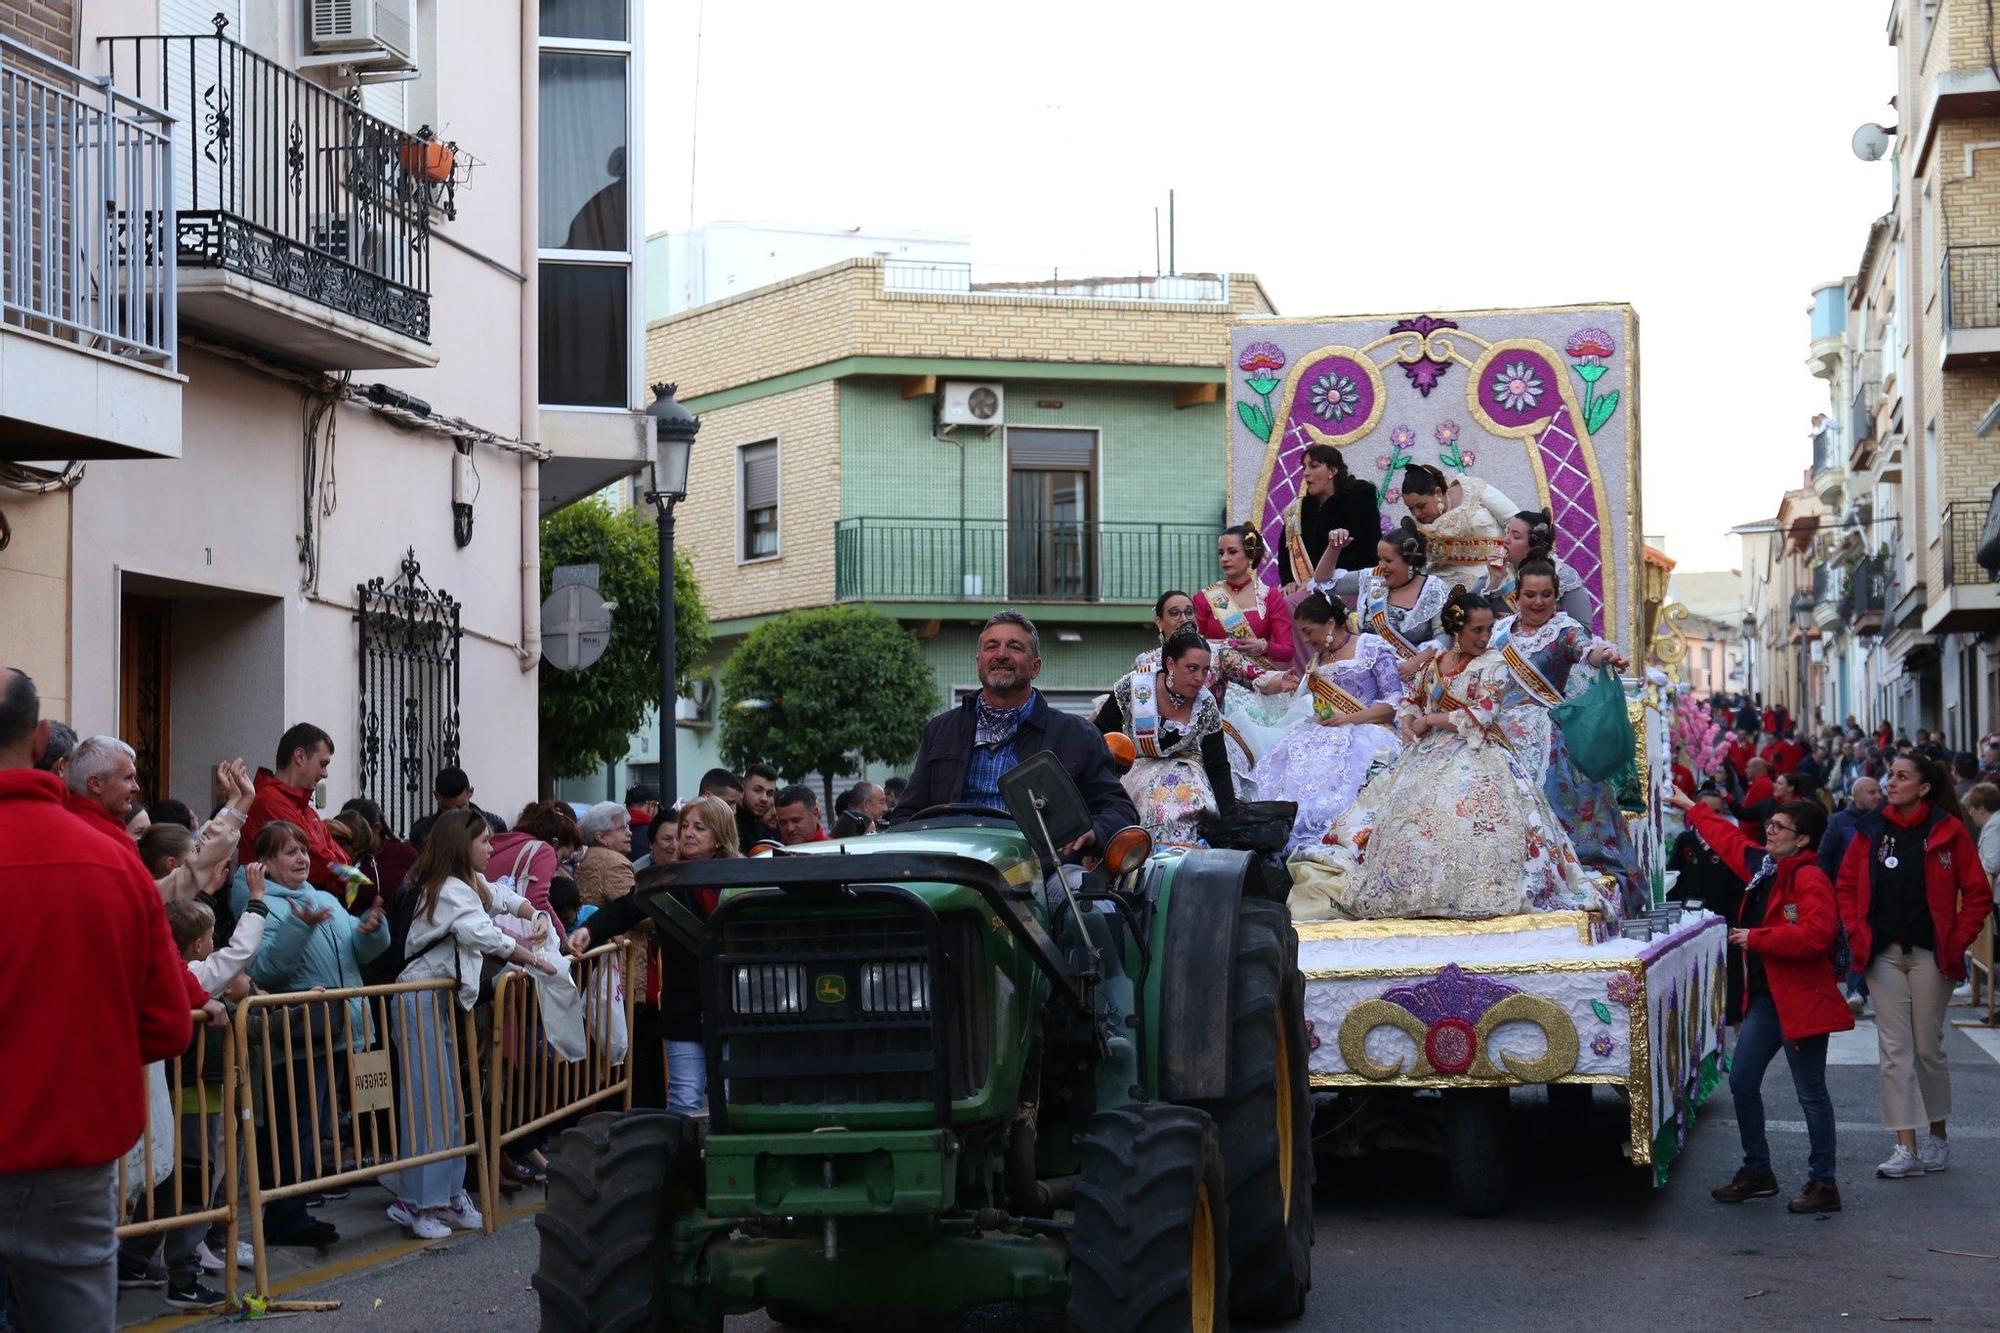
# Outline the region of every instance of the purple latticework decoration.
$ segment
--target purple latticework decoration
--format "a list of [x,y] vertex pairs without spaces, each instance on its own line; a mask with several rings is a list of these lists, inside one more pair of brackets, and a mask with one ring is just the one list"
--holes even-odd
[[1384,992],[1381,999],[1405,1009],[1428,1026],[1446,1018],[1455,1018],[1473,1024],[1490,1008],[1508,995],[1517,994],[1519,989],[1488,978],[1468,975],[1457,964],[1446,964],[1432,980],[1412,985],[1397,986]]
[[1536,440],[1548,482],[1553,523],[1556,531],[1555,553],[1576,570],[1591,600],[1593,633],[1605,633],[1604,572],[1595,488],[1582,442],[1575,431],[1567,404],[1559,405]]
[[[1428,397],[1450,367],[1449,362],[1425,356],[1413,362],[1403,363],[1402,370],[1421,396]],[[1455,321],[1435,318],[1425,315],[1400,321],[1392,326],[1390,333],[1414,332],[1427,338],[1434,330],[1459,328]]]

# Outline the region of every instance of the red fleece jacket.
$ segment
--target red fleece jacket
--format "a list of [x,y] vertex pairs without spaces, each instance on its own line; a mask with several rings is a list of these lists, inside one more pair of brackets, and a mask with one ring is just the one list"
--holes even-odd
[[[259,769],[255,776],[255,796],[240,839],[240,862],[246,865],[258,859],[254,850],[258,833],[265,824],[275,821],[291,822],[305,832],[310,858],[307,880],[314,886],[342,897],[342,888],[332,873],[332,866],[349,864],[349,858],[327,830],[312,803],[310,790],[281,782],[269,769]],[[377,886],[385,892],[393,891],[394,885]]]
[[0,936],[0,1067],[6,1088],[0,1096],[0,1174],[94,1166],[114,1161],[142,1135],[146,1119],[144,1065],[181,1055],[192,1034],[186,967],[174,947],[159,893],[120,831],[123,848],[65,808],[65,792],[54,775],[24,769],[0,771],[0,909],[7,925]]

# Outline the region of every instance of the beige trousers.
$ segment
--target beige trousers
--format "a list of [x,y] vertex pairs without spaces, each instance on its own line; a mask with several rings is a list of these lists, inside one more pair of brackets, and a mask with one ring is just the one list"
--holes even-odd
[[1950,1078],[1943,1047],[1947,1009],[1954,983],[1938,969],[1932,950],[1890,946],[1872,962],[1867,971],[1869,998],[1876,1011],[1883,1126],[1893,1131],[1918,1130],[1949,1117],[1951,1106]]

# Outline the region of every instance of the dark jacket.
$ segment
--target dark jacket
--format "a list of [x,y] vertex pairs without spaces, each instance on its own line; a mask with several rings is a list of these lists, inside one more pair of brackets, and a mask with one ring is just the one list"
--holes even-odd
[[[1016,735],[1015,752],[1023,760],[1045,749],[1052,752],[1075,782],[1091,813],[1099,851],[1120,828],[1139,823],[1137,813],[1119,780],[1116,767],[1100,733],[1085,719],[1055,710],[1038,691]],[[891,815],[891,823],[903,822],[929,807],[961,802],[976,728],[976,695],[970,695],[960,705],[937,716],[925,726],[903,798]]]
[[[1926,896],[1938,946],[1935,951],[1936,967],[1954,981],[1965,980],[1964,954],[1980,932],[1993,905],[1993,891],[1979,860],[1976,842],[1962,821],[1929,806],[1920,815],[1925,828],[1924,865]],[[1889,818],[1887,807],[1864,820],[1842,859],[1836,885],[1839,906],[1857,968],[1865,967],[1874,955],[1869,909],[1877,870],[1876,854]]]
[[1868,814],[1857,810],[1850,804],[1830,816],[1819,843],[1818,856],[1819,864],[1830,880],[1837,879],[1842,860],[1850,843]]
[[[1745,949],[1759,956],[1785,1040],[1795,1041],[1854,1028],[1855,1022],[1835,979],[1834,952],[1838,923],[1833,890],[1810,851],[1802,851],[1777,862],[1760,920],[1737,923],[1750,931]],[[1688,813],[1691,827],[1733,868],[1752,878],[1768,856],[1766,849],[1747,838],[1728,819],[1699,806]]]

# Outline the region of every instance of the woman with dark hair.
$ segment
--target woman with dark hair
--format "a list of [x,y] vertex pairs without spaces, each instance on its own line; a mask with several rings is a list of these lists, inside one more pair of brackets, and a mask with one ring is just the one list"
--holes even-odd
[[1221,730],[1221,713],[1207,687],[1211,669],[1210,644],[1191,626],[1185,626],[1168,637],[1161,650],[1159,668],[1136,670],[1119,680],[1113,691],[1136,755],[1122,782],[1138,813],[1141,825],[1160,843],[1197,843],[1202,820],[1219,812],[1216,797],[1200,759],[1202,739]]
[[1525,769],[1543,787],[1585,867],[1616,878],[1626,911],[1641,911],[1650,901],[1650,890],[1627,832],[1612,781],[1591,779],[1575,767],[1561,729],[1555,725],[1550,709],[1582,691],[1590,677],[1576,666],[1625,668],[1629,661],[1616,645],[1601,639],[1557,608],[1557,574],[1551,562],[1531,558],[1519,572],[1518,613],[1498,622],[1494,645],[1508,673],[1499,722]]
[[1358,599],[1362,631],[1383,638],[1398,658],[1398,674],[1407,683],[1441,650],[1438,620],[1452,587],[1427,571],[1430,544],[1412,519],[1407,517],[1376,543],[1377,561],[1374,569],[1363,577]]
[[1494,620],[1484,598],[1461,587],[1453,590],[1439,618],[1451,645],[1423,668],[1396,711],[1407,744],[1397,762],[1370,780],[1327,839],[1359,862],[1358,872],[1339,876],[1327,894],[1341,913],[1356,918],[1410,917],[1483,918],[1533,911],[1599,908],[1615,921],[1619,911],[1583,869],[1539,786],[1517,761],[1497,721],[1507,668],[1489,649]]
[[[1855,968],[1864,970],[1877,1021],[1883,1124],[1898,1138],[1891,1156],[1876,1169],[1879,1177],[1897,1179],[1947,1169],[1947,1122],[1951,1109],[1951,1083],[1943,1047],[1946,1012],[1954,985],[1964,979],[1964,957],[1993,907],[1993,891],[1979,860],[1977,845],[1962,820],[1950,777],[1935,762],[1915,753],[1895,757],[1883,780],[1884,806],[1859,825],[1839,868],[1836,893]],[[1917,1131],[1928,1123],[1929,1135],[1920,1146]]]
[[1486,590],[1498,616],[1504,617],[1517,611],[1518,570],[1530,559],[1549,561],[1557,571],[1559,609],[1587,628],[1595,622],[1590,594],[1575,570],[1554,555],[1555,528],[1546,510],[1523,510],[1508,521],[1501,537],[1501,551],[1489,561]]
[[1404,694],[1394,652],[1381,637],[1360,634],[1340,597],[1319,591],[1306,596],[1295,611],[1295,620],[1313,652],[1303,677],[1287,676],[1299,694],[1294,715],[1303,714],[1258,766],[1258,790],[1265,799],[1296,802],[1298,808],[1288,853],[1318,842],[1351,803],[1376,764],[1392,759],[1402,747],[1389,725]]
[[1412,517],[1430,543],[1431,570],[1449,584],[1483,588],[1490,562],[1502,551],[1500,540],[1505,525],[1520,509],[1502,493],[1479,478],[1463,475],[1451,480],[1435,466],[1411,463],[1405,470],[1401,496]]
[[1252,526],[1238,524],[1225,529],[1217,539],[1217,556],[1222,578],[1204,589],[1195,602],[1196,626],[1204,638],[1224,642],[1262,670],[1284,671],[1294,659],[1293,624],[1282,591],[1262,582],[1259,575],[1268,555],[1262,538]]
[[1740,1007],[1728,1016],[1741,1023],[1731,1054],[1730,1080],[1744,1157],[1732,1181],[1711,1192],[1718,1202],[1737,1203],[1778,1193],[1767,1140],[1761,1087],[1766,1070],[1782,1046],[1786,1055],[1811,1144],[1805,1190],[1788,1205],[1794,1214],[1840,1211],[1835,1168],[1835,1116],[1824,1078],[1829,1033],[1853,1029],[1855,1021],[1837,986],[1833,959],[1839,921],[1832,887],[1818,864],[1815,849],[1827,823],[1824,809],[1804,799],[1785,804],[1765,823],[1763,846],[1750,841],[1729,818],[1674,789],[1667,799],[1687,816],[1690,828],[1747,882],[1727,939],[1732,963],[1739,958],[1744,980]]
[[1278,554],[1281,584],[1293,605],[1314,589],[1330,590],[1339,571],[1359,572],[1368,569],[1372,556],[1370,542],[1380,531],[1379,505],[1374,484],[1352,476],[1338,447],[1324,443],[1309,445],[1302,454],[1302,491],[1283,511],[1283,541]]

